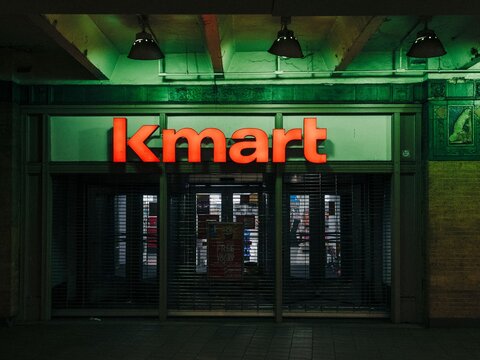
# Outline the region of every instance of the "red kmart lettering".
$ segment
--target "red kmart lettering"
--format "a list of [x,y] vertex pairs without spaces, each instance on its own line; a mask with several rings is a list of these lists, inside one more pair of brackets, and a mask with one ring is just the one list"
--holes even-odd
[[[162,159],[164,163],[176,162],[176,145],[178,140],[182,138],[186,139],[188,144],[188,162],[201,162],[201,144],[204,139],[210,139],[213,143],[213,161],[219,163],[227,162],[227,148],[225,135],[221,130],[214,128],[207,128],[199,133],[190,128],[184,128],[177,131],[172,129],[166,129],[162,131],[163,144]],[[113,162],[126,162],[128,146],[143,162],[162,162],[145,143],[152,134],[158,129],[159,125],[143,125],[131,138],[127,139],[127,118],[113,118]],[[269,161],[269,151],[268,136],[266,132],[257,128],[243,128],[234,132],[230,138],[237,141],[228,148],[228,155],[233,162],[243,164],[254,162],[265,163]],[[318,154],[318,142],[326,140],[326,128],[317,128],[317,118],[304,118],[303,127],[303,147],[305,159],[313,163],[326,163],[327,159],[326,154]],[[302,129],[296,128],[291,130],[273,129],[272,162],[277,163],[284,163],[286,159],[286,148],[289,142],[302,140]],[[249,150],[247,155],[244,150]]]

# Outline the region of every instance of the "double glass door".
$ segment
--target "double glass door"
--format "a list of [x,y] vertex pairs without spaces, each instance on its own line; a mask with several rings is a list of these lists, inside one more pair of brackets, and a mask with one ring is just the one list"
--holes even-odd
[[389,308],[391,256],[390,233],[390,180],[388,176],[375,174],[296,174],[285,176],[284,220],[283,263],[283,309],[287,312],[322,312],[335,313],[340,312],[387,313]]
[[216,224],[231,223],[236,223],[241,224],[240,230],[243,241],[239,241],[235,245],[241,253],[238,261],[242,261],[243,272],[253,271],[258,266],[259,238],[260,223],[259,220],[259,193],[257,189],[239,188],[235,189],[229,188],[223,188],[214,190],[219,192],[199,192],[195,194],[196,210],[196,273],[208,273],[208,243],[209,233]]
[[170,204],[170,226],[168,266],[168,306],[170,312],[191,311],[252,312],[273,311],[274,266],[273,261],[273,207],[269,190],[265,183],[251,183],[245,182],[222,184],[220,178],[209,178],[210,183],[193,183],[194,177],[171,193]]
[[54,179],[52,242],[52,309],[155,309],[158,305],[158,273],[157,194],[155,185],[147,182],[141,183],[139,177],[127,178],[122,181],[105,177],[101,179],[91,176],[59,176]]

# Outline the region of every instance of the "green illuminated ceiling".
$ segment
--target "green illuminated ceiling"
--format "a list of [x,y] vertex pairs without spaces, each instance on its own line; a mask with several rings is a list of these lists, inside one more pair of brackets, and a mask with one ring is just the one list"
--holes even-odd
[[[149,15],[150,22],[166,58],[162,61],[136,61],[125,57],[139,27],[135,15],[82,15],[51,14],[10,17],[0,15],[0,62],[2,79],[28,83],[56,83],[154,84],[207,83],[236,83],[241,82],[262,83],[369,82],[419,82],[428,77],[477,77],[477,57],[475,52],[480,46],[480,28],[476,16],[434,16],[429,24],[443,42],[448,54],[440,59],[409,59],[404,55],[422,27],[417,16],[296,16],[289,27],[294,31],[306,56],[302,59],[279,59],[266,52],[280,27],[278,16],[264,15],[216,15],[219,42],[206,34],[204,20],[201,15]],[[212,45],[221,55],[221,68],[214,71]],[[21,31],[12,31],[12,21],[22,23]]]

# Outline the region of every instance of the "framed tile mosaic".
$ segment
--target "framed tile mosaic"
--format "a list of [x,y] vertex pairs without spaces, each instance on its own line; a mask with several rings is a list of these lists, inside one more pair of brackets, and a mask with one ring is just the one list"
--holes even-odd
[[435,103],[431,104],[429,109],[430,131],[430,160],[480,160],[480,102],[472,101],[447,101],[449,102]]

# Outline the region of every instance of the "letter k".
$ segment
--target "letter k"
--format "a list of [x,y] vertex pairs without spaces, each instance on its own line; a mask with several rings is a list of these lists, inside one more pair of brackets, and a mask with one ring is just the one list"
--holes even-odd
[[113,162],[126,162],[126,146],[128,145],[139,157],[144,162],[160,162],[159,158],[149,149],[145,142],[158,128],[158,125],[144,125],[127,141],[126,135],[127,133],[127,118],[114,118],[113,125]]

